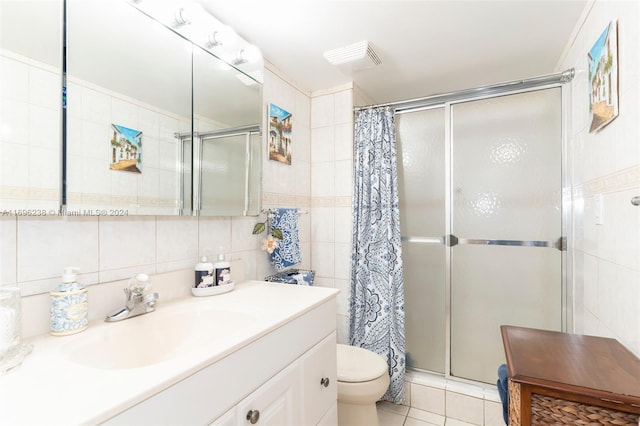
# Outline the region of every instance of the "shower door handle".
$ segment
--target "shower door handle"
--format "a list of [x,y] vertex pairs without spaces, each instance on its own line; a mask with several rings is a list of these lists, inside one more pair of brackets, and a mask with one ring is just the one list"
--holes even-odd
[[522,240],[479,239],[475,239],[459,238],[453,234],[448,234],[442,237],[420,237],[402,236],[400,241],[413,243],[432,244],[443,244],[447,247],[453,247],[457,245],[489,245],[523,247],[544,247],[555,248],[561,251],[566,251],[567,242],[565,237],[560,237],[554,241]]
[[446,241],[445,240],[446,237],[424,237],[406,236],[402,236],[401,239],[402,242],[418,243],[427,244],[442,244]]
[[492,245],[503,246],[526,247],[544,247],[555,248],[561,251],[566,251],[566,237],[560,237],[554,241],[526,240],[512,240],[490,239],[476,239],[458,238],[454,235],[451,234],[445,238],[449,241],[451,241],[451,244],[446,244],[450,247],[460,244],[477,245]]

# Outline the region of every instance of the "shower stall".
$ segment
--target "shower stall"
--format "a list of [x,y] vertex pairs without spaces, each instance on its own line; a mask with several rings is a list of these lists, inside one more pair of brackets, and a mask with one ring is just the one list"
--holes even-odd
[[565,184],[563,158],[565,125],[563,91],[573,74],[569,71],[559,74],[403,103],[396,106],[396,124],[402,241],[404,267],[407,368],[429,371],[465,380],[495,384],[497,367],[505,361],[499,326],[505,324],[560,331],[565,330],[570,313],[566,299],[566,224],[567,210],[563,195]]
[[259,161],[261,153],[261,134],[259,125],[246,126],[175,135],[181,142],[181,159],[180,163],[181,179],[181,214],[192,214],[218,216],[254,215],[259,213],[261,197],[260,189],[261,169]]

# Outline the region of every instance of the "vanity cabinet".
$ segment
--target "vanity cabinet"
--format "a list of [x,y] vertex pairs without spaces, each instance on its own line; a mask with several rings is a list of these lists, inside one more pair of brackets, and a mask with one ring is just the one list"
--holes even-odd
[[[309,351],[300,359],[301,379],[301,389],[304,400],[301,405],[302,409],[301,415],[302,420],[300,424],[307,425],[317,425],[330,410],[332,406],[337,404],[337,352],[335,335],[329,337]],[[328,419],[321,423],[326,425],[337,424],[337,407],[335,421]]]
[[247,397],[236,406],[212,423],[215,426],[266,425],[282,426],[315,425],[337,426],[336,341],[335,333],[332,333],[322,341]]
[[151,424],[156,425],[211,424],[219,426],[250,425],[253,414],[257,425],[337,425],[337,375],[335,319],[336,311],[335,297],[230,353],[225,357],[116,416],[108,420],[105,424]]
[[297,362],[279,373],[267,383],[254,392],[236,407],[237,426],[257,424],[267,426],[282,426],[289,425],[294,426],[299,424],[301,396],[299,390],[299,370]]

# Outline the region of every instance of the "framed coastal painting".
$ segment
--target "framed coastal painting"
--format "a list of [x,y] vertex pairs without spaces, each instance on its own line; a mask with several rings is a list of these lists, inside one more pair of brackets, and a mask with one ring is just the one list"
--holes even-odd
[[268,147],[269,159],[289,165],[291,165],[292,139],[292,114],[282,108],[270,103],[269,106],[269,112]]
[[618,116],[618,68],[617,45],[617,21],[612,21],[604,30],[588,53],[589,69],[590,109],[591,119],[590,132],[598,132]]
[[133,172],[138,173],[142,173],[142,131],[137,130],[116,124],[112,124],[112,137],[110,141],[110,169],[112,170]]

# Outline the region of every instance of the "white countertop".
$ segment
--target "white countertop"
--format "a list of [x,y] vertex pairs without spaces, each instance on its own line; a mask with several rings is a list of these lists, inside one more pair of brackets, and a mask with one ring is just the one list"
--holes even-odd
[[[94,424],[102,422],[208,366],[334,297],[338,291],[330,288],[300,286],[256,281],[240,283],[229,293],[206,297],[193,297],[168,303],[159,302],[155,312],[114,323],[92,322],[87,330],[74,335],[59,337],[44,335],[28,340],[33,346],[33,350],[20,366],[0,376],[0,425],[13,425]],[[95,358],[90,354],[92,346],[99,347],[115,336],[116,341],[123,336],[140,336],[140,341],[136,340],[117,349],[120,361],[134,368],[117,368],[107,365],[110,360]],[[135,345],[144,344],[147,351],[153,345],[154,362],[146,365]],[[207,312],[221,314],[216,322],[207,317]],[[237,313],[240,319],[234,322]]]

